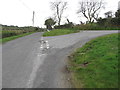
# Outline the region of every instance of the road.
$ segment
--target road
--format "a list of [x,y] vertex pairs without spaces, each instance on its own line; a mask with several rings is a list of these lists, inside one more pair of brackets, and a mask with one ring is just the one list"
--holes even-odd
[[74,50],[79,47],[80,47],[90,40],[96,37],[108,34],[114,33],[118,33],[118,31],[81,31],[80,33],[76,33],[72,34],[59,36],[49,37],[44,37],[43,39],[48,41],[48,43],[50,47],[49,49],[43,51],[43,48],[39,48],[41,47],[41,45],[39,41],[41,38],[41,33],[35,33],[31,35],[27,36],[11,41],[7,43],[2,46],[2,87],[5,88],[65,88],[72,87],[69,82],[69,78],[67,77],[66,76],[66,68],[65,68],[67,61],[67,56]]

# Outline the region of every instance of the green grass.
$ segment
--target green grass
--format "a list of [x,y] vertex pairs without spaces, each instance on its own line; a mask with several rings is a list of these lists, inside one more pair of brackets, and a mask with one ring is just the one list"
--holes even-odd
[[34,32],[31,32],[27,33],[18,35],[5,38],[0,39],[0,43],[4,43],[18,38],[21,37],[32,34],[32,33],[36,33]]
[[77,89],[78,88],[118,88],[118,34],[113,34],[109,35],[103,36],[92,40],[84,45],[83,47],[78,49],[70,56],[69,69],[71,71],[71,75],[72,79],[71,81]]
[[55,36],[68,34],[73,33],[79,32],[76,30],[64,29],[56,29],[54,30],[53,30],[49,32],[46,32],[43,34],[44,38],[46,36]]

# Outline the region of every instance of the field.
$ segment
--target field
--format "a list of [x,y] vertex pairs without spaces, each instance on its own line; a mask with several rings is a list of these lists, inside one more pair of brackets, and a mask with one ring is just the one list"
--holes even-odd
[[77,49],[76,52],[75,52],[70,56],[69,61],[69,68],[71,75],[71,81],[75,87],[76,88],[118,88],[118,54],[118,34],[110,34],[112,35],[108,35],[100,37],[99,37],[87,43],[81,48]]
[[34,33],[35,32],[30,31],[32,32],[28,32],[27,30],[27,32],[23,30],[3,30],[5,31],[1,31],[0,34],[1,35],[0,39],[0,43],[4,43],[11,40],[24,36]]
[[27,32],[23,31],[24,30],[5,30],[3,31],[2,32],[2,38],[4,38],[12,36],[19,35]]
[[0,33],[0,44],[2,42],[3,43],[17,38],[31,34],[35,32],[42,32],[45,30],[42,28],[29,26],[23,27],[14,26],[0,25],[1,30]]

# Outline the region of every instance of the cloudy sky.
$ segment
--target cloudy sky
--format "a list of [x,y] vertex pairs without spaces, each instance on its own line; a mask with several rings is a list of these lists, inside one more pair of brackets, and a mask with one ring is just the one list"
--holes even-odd
[[[31,26],[32,24],[32,14],[34,10],[35,12],[35,26],[44,27],[44,23],[45,19],[47,19],[49,17],[53,16],[53,11],[51,11],[50,6],[50,2],[54,1],[56,0],[0,0],[0,24],[9,25],[26,26]],[[75,23],[79,24],[81,20],[85,21],[86,20],[82,17],[81,17],[77,14],[76,13],[78,9],[79,4],[77,3],[82,0],[64,0],[62,1],[67,1],[68,3],[68,9],[67,7],[65,14],[64,12],[62,23],[65,23],[66,21],[65,17],[66,18],[69,18],[69,20]],[[104,13],[108,11],[112,11],[115,12],[117,10],[118,6],[118,1],[120,1],[120,0],[103,0],[106,2],[105,6],[106,4],[106,9],[103,9],[101,12],[100,16],[104,17]]]

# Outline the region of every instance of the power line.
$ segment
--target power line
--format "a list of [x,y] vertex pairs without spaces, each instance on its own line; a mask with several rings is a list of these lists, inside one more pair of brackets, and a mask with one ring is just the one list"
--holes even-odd
[[[24,0],[19,0],[20,3],[26,8],[30,11],[32,12],[32,21],[31,19],[32,23],[32,26],[36,25],[35,24],[36,13],[35,10],[34,10],[29,7],[28,6],[25,2],[22,1]],[[38,14],[37,15],[38,17]]]
[[25,7],[32,12],[33,12],[32,15],[33,13],[32,20],[32,25],[34,28],[35,16],[35,11],[33,11],[30,7],[26,6],[28,5],[26,4],[21,0],[19,0],[24,7]]
[[22,0],[19,0],[23,6],[30,10],[30,11],[34,11],[29,7],[28,8],[28,4],[27,6]]

